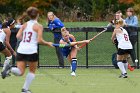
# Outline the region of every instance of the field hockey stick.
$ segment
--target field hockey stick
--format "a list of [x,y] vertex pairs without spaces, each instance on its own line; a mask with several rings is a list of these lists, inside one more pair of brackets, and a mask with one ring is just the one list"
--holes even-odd
[[[107,31],[107,28],[103,28],[105,29],[94,36],[94,37],[90,39],[90,41],[94,41],[93,40],[104,32]],[[78,47],[81,48],[85,47],[85,46],[89,43],[85,43],[80,46]]]

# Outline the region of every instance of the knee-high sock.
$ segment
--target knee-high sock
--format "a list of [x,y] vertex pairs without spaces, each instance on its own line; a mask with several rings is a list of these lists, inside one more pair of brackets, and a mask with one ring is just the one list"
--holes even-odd
[[75,72],[75,71],[77,67],[77,58],[72,58],[71,66],[71,70]]
[[123,63],[126,71],[128,68],[128,64],[127,60],[123,60]]
[[26,77],[25,83],[24,84],[23,89],[28,90],[29,90],[29,87],[32,81],[35,77],[35,74],[30,72],[29,72]]
[[19,68],[13,67],[12,67],[11,71],[14,75],[19,76],[21,75],[21,72]]
[[122,62],[118,62],[117,64],[122,73],[122,74],[126,73],[126,71],[123,63]]

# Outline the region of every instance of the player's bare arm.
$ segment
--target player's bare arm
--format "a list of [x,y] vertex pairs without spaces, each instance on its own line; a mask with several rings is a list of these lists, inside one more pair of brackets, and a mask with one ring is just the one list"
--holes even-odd
[[111,39],[114,44],[114,41],[116,37],[116,31],[118,30],[114,29]]
[[25,27],[26,29],[27,23],[24,23],[23,25],[19,30],[16,36],[18,38],[16,39],[22,40],[23,29],[24,31]]
[[33,27],[34,31],[36,31],[38,33],[38,37],[37,40],[38,38],[38,43],[43,45],[47,45],[48,46],[53,47],[52,44],[54,43],[50,42],[47,42],[44,40],[42,34],[43,36],[43,26],[39,24],[35,24]]
[[6,34],[6,38],[5,43],[7,47],[10,51],[12,54],[16,55],[15,51],[13,50],[9,42],[10,42],[10,38],[11,32],[9,28],[5,28],[4,30]]

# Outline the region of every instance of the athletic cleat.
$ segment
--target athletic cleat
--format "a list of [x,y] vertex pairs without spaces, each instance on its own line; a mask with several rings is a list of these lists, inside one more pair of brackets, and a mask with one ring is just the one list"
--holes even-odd
[[131,71],[134,71],[134,68],[132,67],[128,69]]
[[121,78],[128,78],[127,73],[123,74],[122,74],[118,77]]
[[72,71],[71,76],[76,76],[75,72],[73,72]]
[[134,67],[131,67],[129,63],[128,65],[128,69],[131,71],[134,71]]
[[23,89],[22,88],[21,93],[32,93],[30,92],[32,91]]
[[8,63],[5,68],[1,73],[2,78],[5,79],[6,77],[10,75],[10,73],[9,75],[11,67]]

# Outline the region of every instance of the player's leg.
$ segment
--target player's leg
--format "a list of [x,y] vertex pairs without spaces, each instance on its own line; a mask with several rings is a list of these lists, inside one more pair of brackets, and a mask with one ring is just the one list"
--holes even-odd
[[122,73],[122,74],[126,73],[126,71],[124,67],[123,61],[124,57],[124,55],[117,55],[117,64]]
[[25,93],[28,91],[30,93],[29,89],[29,85],[30,86],[32,81],[35,77],[35,73],[37,66],[37,61],[33,62],[29,62],[28,65],[29,63],[29,72],[26,76],[26,79],[22,89],[22,93],[26,92]]
[[12,58],[12,56],[10,52],[6,47],[5,49],[0,52],[6,56],[3,67],[2,72],[3,72],[7,64],[9,64]]
[[[59,62],[59,66],[60,68],[64,68],[64,60],[63,55],[61,51],[61,48],[57,47],[55,47],[57,56]],[[54,43],[58,44],[61,38],[54,38]]]
[[[12,67],[11,70],[12,73],[17,76],[22,76],[24,74],[26,65],[26,58],[27,60],[26,55],[18,53],[17,54],[16,58],[17,62],[17,67]],[[29,56],[28,56],[29,58],[31,57]]]
[[121,76],[119,77],[127,78],[127,74],[126,70],[124,66],[123,59],[124,59],[124,55],[118,55],[117,53],[117,64],[119,68],[121,71]]
[[26,62],[22,61],[17,61],[17,67],[12,67],[11,69],[11,73],[12,73],[17,76],[22,76],[24,74],[26,66]]
[[124,55],[124,61],[123,59],[124,66],[127,71],[128,68],[131,72],[132,71],[135,69],[132,67],[131,66],[128,62],[127,60],[129,55],[128,53]]
[[126,53],[126,51],[122,49],[118,49],[117,56],[117,64],[118,66],[121,71],[122,75],[126,75],[127,74],[123,63],[124,57],[124,56]]
[[127,60],[128,54],[124,54],[124,56],[123,63],[126,70],[128,69],[128,64]]
[[[1,50],[1,54],[2,53],[6,56],[2,70],[1,75],[4,80],[6,76],[8,76],[10,69],[10,65],[9,64],[12,58],[12,56],[10,52],[7,48],[3,47],[3,50]],[[1,46],[1,48],[2,48],[2,47]]]
[[31,56],[26,56],[28,59],[29,68],[29,72],[26,76],[25,82],[22,89],[22,93],[26,93],[28,91],[30,93],[29,88],[30,85],[32,81],[35,77],[35,72],[37,67],[38,55],[37,53],[33,54],[29,55]]
[[76,48],[72,48],[71,53],[70,51],[71,63],[71,67],[72,73],[70,74],[75,76],[76,74],[75,73],[77,66],[77,57],[76,59],[77,53],[77,49]]

